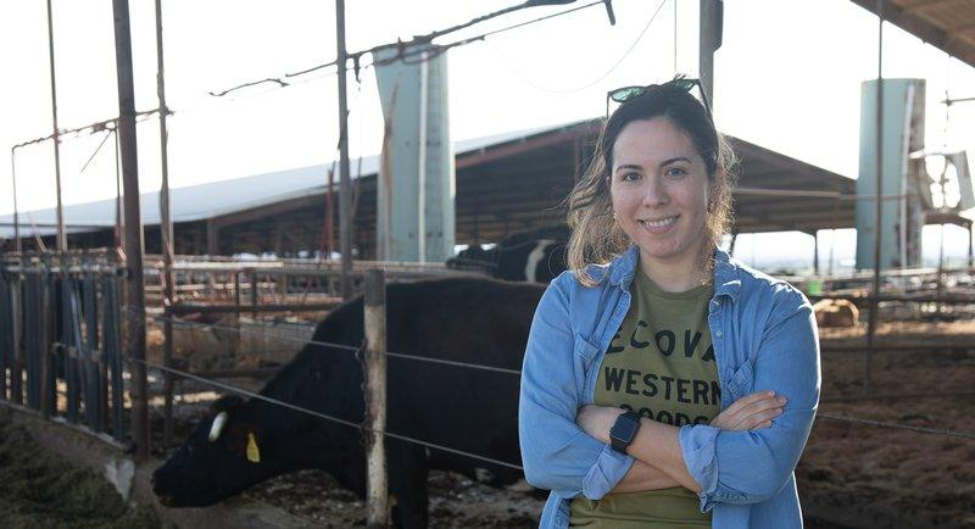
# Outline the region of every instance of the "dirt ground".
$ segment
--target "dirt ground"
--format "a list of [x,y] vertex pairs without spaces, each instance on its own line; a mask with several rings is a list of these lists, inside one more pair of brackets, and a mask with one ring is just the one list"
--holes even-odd
[[23,427],[0,423],[0,527],[7,529],[35,529],[58,528],[80,529],[95,528],[146,529],[163,527],[157,515],[151,508],[141,507],[135,510],[128,507],[113,487],[101,477],[88,470],[75,467],[64,460],[42,450]]
[[[836,419],[842,417],[973,434],[975,428],[975,353],[944,350],[933,352],[902,351],[873,354],[870,398],[863,398],[864,354],[825,351],[822,356],[823,384],[819,415],[796,473],[807,527],[817,529],[933,527],[975,529],[975,439],[886,428]],[[440,528],[536,527],[544,499],[530,494],[494,489],[452,474],[434,472],[431,476],[431,527]],[[365,524],[365,505],[321,471],[304,471],[272,480],[250,490],[245,494],[327,527],[346,527]],[[952,343],[975,336],[975,322],[892,323],[881,327],[880,343]],[[863,327],[853,330],[821,330],[823,348],[863,337]],[[177,440],[188,429],[189,424],[177,428]],[[180,415],[191,421],[194,412],[187,410]]]
[[[824,353],[822,402],[814,429],[797,470],[801,499],[821,516],[857,522],[857,527],[916,527],[975,528],[975,439],[877,427],[834,419],[829,416],[850,417],[938,430],[950,430],[972,436],[975,432],[975,353],[944,350],[923,352],[893,352],[873,355],[870,399],[862,399],[865,362],[863,353]],[[882,329],[880,339],[890,339],[889,333],[897,331],[900,343],[952,343],[975,335],[972,322],[889,324]],[[824,347],[836,336],[848,336],[856,331],[822,331]]]

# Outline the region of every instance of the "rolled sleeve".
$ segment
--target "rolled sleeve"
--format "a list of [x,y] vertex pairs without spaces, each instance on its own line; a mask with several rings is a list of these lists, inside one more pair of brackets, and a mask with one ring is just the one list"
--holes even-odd
[[606,444],[586,434],[575,422],[577,411],[582,403],[582,390],[585,380],[584,366],[576,353],[576,337],[571,328],[567,297],[560,285],[560,281],[576,280],[572,277],[561,276],[550,285],[541,299],[533,320],[523,365],[519,405],[519,437],[526,480],[536,487],[553,491],[563,498],[573,498],[581,494],[590,499],[599,499],[612,490],[634,463],[633,457],[615,452]]
[[618,452],[608,445],[603,445],[603,448],[596,461],[583,480],[582,492],[585,497],[592,500],[600,499],[612,490],[623,478],[635,462],[634,458]]
[[754,391],[772,390],[788,399],[782,414],[775,419],[770,427],[752,431],[726,431],[705,425],[683,426],[679,434],[679,442],[688,471],[701,486],[700,496],[702,513],[709,510],[717,503],[750,504],[764,501],[774,496],[790,479],[808,438],[818,405],[820,386],[819,348],[814,313],[806,298],[791,288],[776,294],[776,306],[772,317],[763,334],[754,364]]

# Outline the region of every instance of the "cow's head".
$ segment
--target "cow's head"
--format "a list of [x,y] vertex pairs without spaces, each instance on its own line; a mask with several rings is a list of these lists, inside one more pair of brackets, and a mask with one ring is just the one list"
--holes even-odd
[[162,504],[174,507],[194,507],[211,505],[240,492],[252,485],[281,473],[283,464],[277,444],[250,415],[248,408],[240,397],[226,396],[215,402],[204,419],[195,428],[190,436],[153,475],[153,489]]

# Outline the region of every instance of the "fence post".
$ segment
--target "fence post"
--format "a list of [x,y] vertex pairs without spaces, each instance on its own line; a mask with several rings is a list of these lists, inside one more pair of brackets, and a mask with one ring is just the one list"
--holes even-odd
[[386,315],[384,271],[380,269],[368,269],[366,275],[364,313],[365,331],[367,346],[364,360],[366,417],[364,423],[368,429],[365,433],[365,443],[367,458],[367,528],[387,527],[388,509],[388,493],[384,435],[386,424]]

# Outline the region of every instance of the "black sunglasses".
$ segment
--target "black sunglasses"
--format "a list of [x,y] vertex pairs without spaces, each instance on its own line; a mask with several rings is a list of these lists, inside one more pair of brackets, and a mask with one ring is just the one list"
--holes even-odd
[[612,90],[607,93],[606,107],[606,117],[609,118],[609,108],[611,100],[621,104],[633,98],[655,91],[664,91],[674,88],[689,93],[696,85],[700,94],[700,98],[704,106],[708,119],[713,122],[711,111],[711,107],[702,83],[697,79],[680,77],[662,84],[655,84],[644,86],[630,86],[619,88]]

